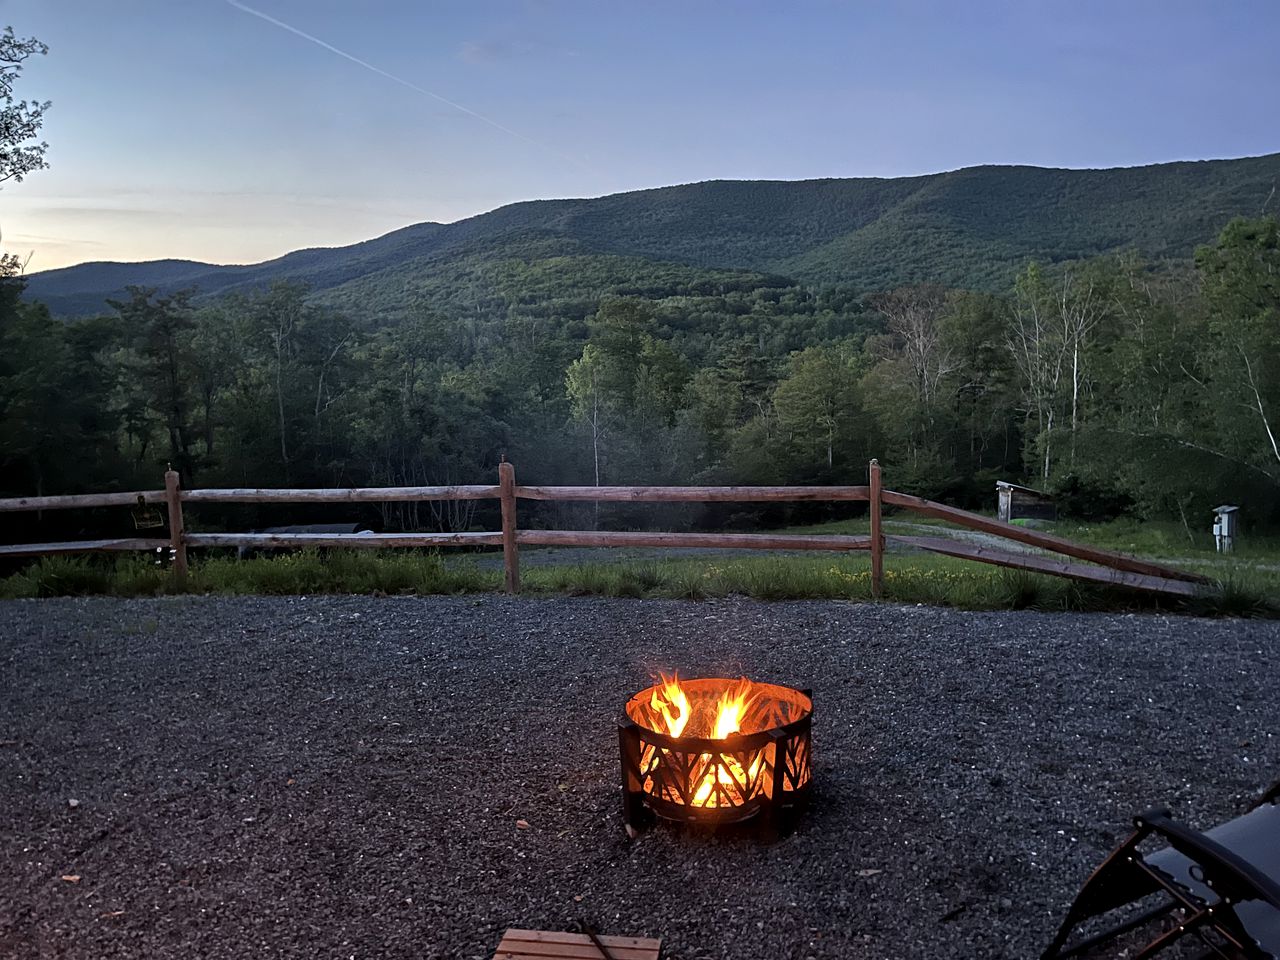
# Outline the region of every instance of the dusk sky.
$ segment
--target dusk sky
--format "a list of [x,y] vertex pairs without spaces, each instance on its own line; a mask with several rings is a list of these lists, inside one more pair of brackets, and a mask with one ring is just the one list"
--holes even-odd
[[20,97],[53,101],[44,129],[52,166],[0,191],[4,249],[32,256],[31,272],[88,260],[186,258],[222,263],[259,261],[302,247],[348,244],[423,220],[452,221],[522,199],[586,196],[716,178],[894,177],[988,163],[1096,167],[1263,154],[1279,150],[1280,2],[1131,2],[745,3],[411,2],[405,0],[0,0],[0,24],[48,43],[50,54],[31,62],[17,85]]

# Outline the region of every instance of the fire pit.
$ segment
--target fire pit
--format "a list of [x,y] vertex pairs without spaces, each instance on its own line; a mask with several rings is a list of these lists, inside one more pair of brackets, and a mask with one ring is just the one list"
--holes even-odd
[[629,699],[619,725],[625,826],[631,835],[651,823],[653,813],[680,822],[717,824],[743,821],[759,815],[762,827],[775,832],[807,799],[811,777],[811,719],[813,707],[810,692],[746,679],[711,678],[682,681],[676,675],[662,680]]

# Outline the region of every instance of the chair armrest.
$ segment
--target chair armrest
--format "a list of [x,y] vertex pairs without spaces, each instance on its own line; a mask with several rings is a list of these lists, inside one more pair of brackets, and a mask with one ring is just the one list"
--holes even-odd
[[1280,780],[1277,780],[1264,792],[1251,809],[1256,808],[1267,803],[1273,803],[1280,804]]
[[1205,882],[1221,896],[1235,900],[1246,899],[1263,901],[1280,911],[1280,881],[1265,874],[1255,866],[1211,838],[1173,821],[1165,810],[1151,810],[1139,816],[1137,821],[1165,839],[1175,850],[1201,866],[1205,876]]

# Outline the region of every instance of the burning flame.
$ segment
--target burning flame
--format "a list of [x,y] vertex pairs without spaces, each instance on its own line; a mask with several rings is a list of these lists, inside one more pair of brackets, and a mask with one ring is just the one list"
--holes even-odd
[[724,692],[718,702],[712,739],[725,739],[740,730],[743,716],[748,708],[755,699],[756,695],[752,693],[752,683],[743,676],[737,684]]
[[[716,740],[723,740],[741,731],[744,719],[759,695],[754,691],[752,682],[744,677],[723,692],[715,703],[714,715],[709,718],[704,710],[690,729],[693,713],[689,700],[675,673],[669,678],[664,673],[650,696],[650,707],[672,737],[678,738],[688,730],[690,736],[698,736]],[[728,754],[700,754],[691,776],[692,806],[711,807],[723,805],[722,798],[740,790],[740,785],[754,781],[764,759],[764,751],[757,751],[746,770],[736,756]]]
[[654,687],[650,697],[650,708],[665,727],[665,732],[673,737],[679,737],[687,731],[689,735],[713,739],[725,739],[741,730],[744,717],[757,698],[750,680],[743,677],[721,694],[716,703],[713,717],[699,716],[692,729],[688,729],[693,713],[688,696],[680,683],[678,672],[670,676],[661,673],[661,682]]
[[656,684],[650,702],[651,708],[661,717],[666,726],[666,732],[673,737],[679,737],[688,723],[691,711],[687,696],[679,683],[678,672],[668,678],[665,674],[661,675],[661,695]]

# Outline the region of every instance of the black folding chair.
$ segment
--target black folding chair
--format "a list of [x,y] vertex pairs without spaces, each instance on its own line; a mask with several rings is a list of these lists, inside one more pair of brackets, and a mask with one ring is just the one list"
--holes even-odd
[[[1201,834],[1172,820],[1168,809],[1156,808],[1135,818],[1135,831],[1097,868],[1085,883],[1042,960],[1076,956],[1145,926],[1156,927],[1156,936],[1131,957],[1135,960],[1150,957],[1186,936],[1195,935],[1206,950],[1197,956],[1250,960],[1280,957],[1280,785],[1277,781],[1248,813]],[[1159,896],[1158,904],[1100,933],[1067,943],[1080,923],[1114,912],[1152,896]],[[1168,845],[1151,853],[1140,852],[1139,845],[1154,837]]]

